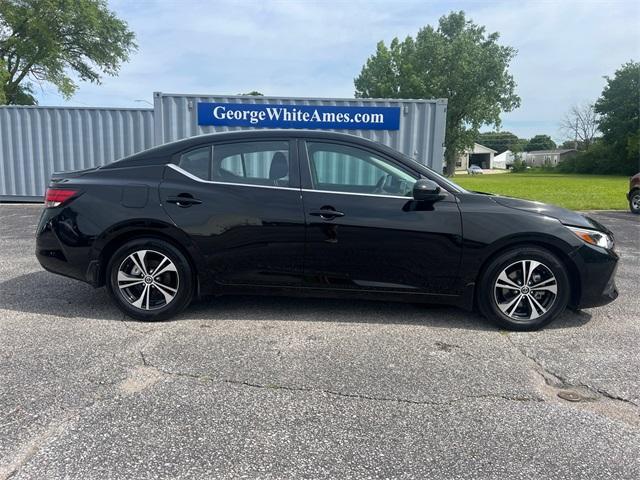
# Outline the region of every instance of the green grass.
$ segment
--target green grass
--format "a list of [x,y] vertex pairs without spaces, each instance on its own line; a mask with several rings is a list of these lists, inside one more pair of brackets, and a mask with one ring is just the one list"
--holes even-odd
[[628,177],[545,173],[507,173],[503,174],[463,175],[455,176],[453,180],[465,189],[528,199],[549,203],[575,210],[623,210],[628,208],[626,196],[628,189]]

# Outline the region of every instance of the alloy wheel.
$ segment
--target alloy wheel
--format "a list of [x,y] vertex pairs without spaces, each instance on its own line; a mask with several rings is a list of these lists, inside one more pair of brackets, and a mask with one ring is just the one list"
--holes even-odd
[[117,274],[117,283],[120,294],[131,305],[142,310],[156,310],[164,307],[174,300],[179,288],[179,275],[176,267],[169,257],[155,250],[138,250],[127,256],[120,264]]
[[558,283],[552,271],[541,262],[533,260],[521,260],[508,265],[498,276],[494,285],[494,296],[496,304],[502,313],[516,321],[526,321],[533,320],[547,313],[554,303],[558,293]]
[[631,199],[631,205],[633,209],[637,211],[640,210],[640,193],[637,193],[633,195]]

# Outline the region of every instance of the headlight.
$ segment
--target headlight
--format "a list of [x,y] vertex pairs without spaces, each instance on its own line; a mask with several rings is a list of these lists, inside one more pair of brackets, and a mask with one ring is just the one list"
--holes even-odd
[[605,233],[600,231],[567,226],[567,228],[586,243],[607,249],[612,249],[614,245],[613,238]]

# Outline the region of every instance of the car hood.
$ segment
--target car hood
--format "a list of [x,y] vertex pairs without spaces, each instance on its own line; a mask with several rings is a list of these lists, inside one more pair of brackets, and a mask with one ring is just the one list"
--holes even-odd
[[610,232],[607,228],[595,220],[577,212],[557,206],[534,201],[502,196],[492,195],[491,199],[500,205],[506,207],[555,218],[563,224],[585,228],[599,230],[605,232]]

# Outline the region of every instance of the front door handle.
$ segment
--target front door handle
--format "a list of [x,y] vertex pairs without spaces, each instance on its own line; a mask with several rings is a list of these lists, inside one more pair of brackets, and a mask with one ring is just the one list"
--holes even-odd
[[331,209],[324,208],[316,210],[311,210],[308,215],[318,216],[325,220],[329,220],[340,217],[344,217],[345,213]]
[[185,208],[194,205],[200,204],[203,202],[200,200],[195,198],[189,194],[181,194],[177,196],[172,196],[168,197],[166,201],[170,203],[176,204],[177,206]]

